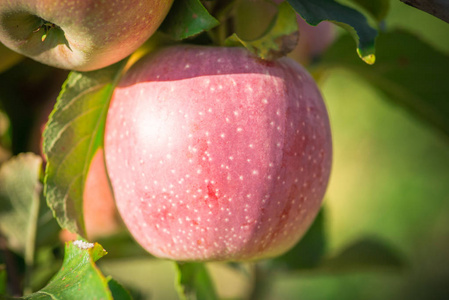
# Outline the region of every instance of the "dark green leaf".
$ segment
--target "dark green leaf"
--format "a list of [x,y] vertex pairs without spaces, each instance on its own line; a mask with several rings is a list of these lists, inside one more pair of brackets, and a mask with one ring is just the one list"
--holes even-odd
[[384,20],[388,13],[390,6],[390,0],[350,0],[353,2],[357,4],[361,7],[362,7],[369,13],[379,22]]
[[337,255],[328,259],[322,263],[321,268],[327,270],[335,272],[350,271],[364,271],[372,269],[401,269],[405,267],[405,262],[395,249],[380,240],[368,238],[365,238],[355,242],[344,249]]
[[219,24],[218,20],[211,16],[199,0],[175,0],[169,13],[160,27],[159,30],[169,35],[176,40],[181,40],[211,29]]
[[112,295],[108,285],[108,279],[105,278],[95,264],[96,261],[108,253],[98,243],[92,244],[79,240],[66,243],[64,261],[60,270],[50,281],[44,288],[37,292],[21,298],[30,300],[41,299],[50,299],[54,300],[65,299],[112,299]]
[[120,300],[132,300],[132,298],[129,292],[121,285],[115,280],[109,277],[108,278],[108,286],[112,294],[113,299]]
[[42,190],[42,186],[39,180],[42,160],[39,156],[29,153],[14,157],[3,164],[0,169],[0,230],[7,238],[9,246],[12,249],[23,255],[28,251],[29,255],[34,254],[34,249],[41,207],[40,194]]
[[347,52],[351,45],[351,39],[347,36],[343,37],[330,48],[323,58],[323,67],[342,67],[353,71],[373,85],[378,88],[394,102],[400,104],[416,115],[440,129],[449,136],[449,78],[447,74],[449,67],[449,56],[438,51],[411,34],[403,31],[394,31],[380,35],[377,42],[378,62],[373,66],[367,66],[359,61]]
[[377,35],[377,31],[369,25],[365,17],[358,11],[343,5],[333,0],[288,0],[288,1],[302,17],[311,25],[316,25],[323,21],[330,21],[346,29],[351,35],[356,42],[357,46],[357,52],[364,61],[369,64],[373,64],[375,60],[374,52],[375,52],[374,46]]
[[218,299],[213,283],[204,264],[200,263],[189,262],[185,263],[179,262],[175,262],[177,273],[176,286],[180,299],[187,300],[211,300]]
[[299,37],[298,25],[295,12],[291,6],[286,2],[284,2],[279,5],[279,11],[274,21],[266,33],[260,38],[250,41],[246,41],[237,36],[235,33],[226,40],[226,45],[229,46],[242,45],[263,59],[272,60],[284,56],[290,52],[296,47]]
[[57,103],[44,132],[44,151],[48,159],[45,177],[45,190],[48,204],[52,209],[61,227],[85,236],[82,206],[82,198],[85,181],[91,160],[96,150],[103,145],[104,126],[110,99],[116,84],[126,63],[126,59],[107,68],[90,72],[72,72],[64,84],[62,92],[58,98]]
[[290,271],[294,271],[304,269],[309,269],[317,267],[319,265],[325,254],[326,248],[325,223],[325,215],[324,208],[322,208],[311,226],[305,235],[290,251],[279,257],[273,259],[273,263]]

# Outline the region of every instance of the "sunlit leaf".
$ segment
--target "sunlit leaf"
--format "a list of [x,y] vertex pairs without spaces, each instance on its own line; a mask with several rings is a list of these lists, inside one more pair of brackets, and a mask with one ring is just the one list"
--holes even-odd
[[56,244],[47,243],[47,245],[43,245],[36,248],[35,258],[33,266],[29,284],[28,291],[37,291],[43,288],[58,271],[62,265],[64,252],[64,245],[62,245],[59,239]]
[[50,116],[50,120],[44,132],[44,151],[47,157],[47,162],[45,178],[45,189],[47,201],[59,223],[62,227],[85,236],[82,209],[82,198],[85,181],[91,160],[95,152],[103,143],[105,120],[110,99],[116,84],[126,63],[125,60],[101,70],[89,72],[72,72],[65,83],[54,110]]
[[218,20],[211,16],[199,0],[176,0],[174,3],[169,13],[160,27],[159,30],[169,35],[176,40],[181,40],[211,29],[219,24]]
[[284,2],[279,5],[279,11],[276,18],[267,31],[263,36],[255,40],[250,41],[246,41],[242,39],[235,33],[226,40],[226,46],[232,46],[240,44],[263,59],[272,60],[284,56],[290,52],[296,47],[299,37],[298,25],[297,22],[295,10],[286,2]]
[[351,46],[351,39],[347,36],[343,37],[328,50],[323,58],[323,67],[328,68],[340,67],[348,69],[353,71],[384,93],[390,100],[404,107],[410,112],[443,131],[447,135],[449,135],[449,78],[447,74],[449,67],[449,55],[440,52],[413,35],[403,31],[394,31],[381,34],[378,39],[377,44],[378,62],[373,66],[367,66],[359,61],[356,57],[347,51]]
[[30,295],[20,298],[29,300],[42,299],[60,300],[67,299],[113,299],[112,294],[108,286],[108,281],[94,263],[108,253],[98,243],[92,244],[79,240],[66,243],[64,259],[63,265],[59,271],[44,288]]
[[375,40],[377,36],[377,31],[369,25],[364,15],[356,10],[341,4],[333,0],[287,0],[299,14],[311,25],[316,25],[323,21],[330,21],[346,29],[351,35],[356,42],[357,48],[357,52],[362,60],[369,64],[373,64],[375,60]]
[[218,299],[213,283],[205,266],[203,263],[199,263],[189,262],[185,263],[181,262],[175,262],[177,273],[176,288],[177,288],[180,299],[185,300],[211,300]]

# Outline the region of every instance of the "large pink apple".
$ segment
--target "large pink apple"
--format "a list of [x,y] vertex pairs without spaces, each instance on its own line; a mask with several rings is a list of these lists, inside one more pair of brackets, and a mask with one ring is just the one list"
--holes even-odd
[[15,51],[38,61],[59,68],[87,71],[98,69],[119,61],[133,52],[153,34],[167,14],[173,0],[81,0],[77,1],[65,0],[0,0],[0,41],[5,45]]
[[129,70],[114,93],[108,114],[105,135],[105,155],[107,167],[119,211],[130,232],[143,247],[156,256],[178,260],[252,260],[276,256],[290,249],[305,232],[318,212],[328,181],[331,164],[331,136],[326,108],[315,83],[305,69],[288,57],[272,62],[260,60],[242,48],[222,48],[191,46],[174,46],[145,57]]

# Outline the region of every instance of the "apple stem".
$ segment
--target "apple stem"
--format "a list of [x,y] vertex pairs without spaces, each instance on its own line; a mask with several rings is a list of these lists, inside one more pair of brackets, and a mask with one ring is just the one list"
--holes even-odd
[[56,27],[56,25],[50,22],[42,20],[42,23],[37,29],[33,30],[33,33],[37,33],[38,32],[42,29],[44,30],[44,33],[41,38],[42,42],[44,42],[47,37],[50,30]]

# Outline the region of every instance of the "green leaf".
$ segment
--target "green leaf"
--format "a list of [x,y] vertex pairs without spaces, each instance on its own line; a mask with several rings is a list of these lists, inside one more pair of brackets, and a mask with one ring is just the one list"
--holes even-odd
[[273,263],[290,271],[295,271],[305,269],[317,268],[325,255],[326,249],[325,222],[325,216],[324,208],[322,208],[311,226],[303,238],[289,251],[283,255],[273,259]]
[[392,31],[380,35],[377,42],[378,62],[373,66],[368,66],[358,61],[355,57],[350,55],[347,51],[351,46],[351,39],[347,36],[343,37],[335,43],[326,53],[322,61],[323,67],[327,68],[342,67],[353,71],[384,93],[392,101],[403,106],[410,112],[443,131],[447,135],[449,135],[449,78],[447,74],[449,67],[449,56],[436,50],[410,33],[402,31]]
[[132,298],[129,292],[119,283],[115,280],[110,277],[107,278],[108,285],[113,297],[113,299],[122,300],[132,300]]
[[380,22],[384,20],[388,13],[390,6],[390,0],[350,0],[366,10],[371,16],[375,18],[377,22]]
[[108,286],[108,279],[105,278],[95,264],[96,261],[108,253],[98,243],[92,244],[80,240],[66,243],[64,259],[63,265],[59,271],[43,289],[20,299],[36,300],[34,299],[50,299],[54,300],[65,299],[113,299],[111,292]]
[[208,31],[219,24],[218,20],[211,16],[199,0],[175,0],[169,13],[159,28],[159,30],[167,34],[176,40],[181,40],[198,34],[204,31]]
[[218,299],[213,283],[204,264],[202,263],[186,262],[188,263],[179,262],[175,262],[177,272],[176,287],[178,291],[179,298],[183,300],[211,300]]
[[299,37],[298,25],[297,22],[295,10],[286,2],[284,2],[279,5],[279,10],[277,15],[273,22],[265,34],[261,37],[255,40],[249,41],[245,41],[235,34],[231,35],[226,41],[227,46],[243,45],[247,49],[263,59],[272,60],[284,56],[290,52],[296,47]]
[[371,238],[365,238],[355,242],[344,249],[337,255],[326,260],[322,263],[321,268],[325,270],[336,272],[349,271],[364,271],[372,269],[376,270],[383,269],[401,269],[405,267],[405,263],[403,259],[394,248],[379,240]]
[[57,241],[59,228],[48,207],[42,194],[42,185],[40,181],[40,177],[42,160],[41,157],[31,153],[22,153],[4,163],[0,168],[0,230],[7,238],[9,248],[14,250],[24,257],[26,271],[25,272],[24,287],[26,291],[30,291],[31,279],[31,273],[34,268],[34,260],[36,248],[44,243]]
[[42,188],[39,178],[42,160],[39,156],[30,153],[17,155],[1,165],[0,170],[0,230],[7,238],[9,247],[14,250],[24,255],[28,246],[34,249],[40,205],[40,195]]
[[84,185],[90,162],[96,150],[103,145],[104,126],[110,99],[116,84],[126,63],[126,59],[118,63],[101,70],[89,72],[72,72],[64,84],[62,92],[59,96],[54,110],[51,114],[49,122],[44,132],[44,152],[47,157],[47,163],[45,175],[45,192],[47,201],[60,225],[85,237],[82,200]]
[[31,294],[32,291],[37,291],[43,288],[58,271],[62,265],[64,256],[64,249],[65,243],[63,246],[59,239],[57,244],[42,246],[36,249],[35,259],[32,271],[30,278],[30,282],[28,290]]
[[322,21],[330,21],[342,27],[348,31],[356,42],[358,54],[362,60],[369,64],[373,64],[375,60],[375,40],[377,36],[377,31],[369,25],[365,16],[356,10],[341,4],[333,0],[287,0],[300,15],[304,19],[311,25],[317,25]]
[[24,58],[23,56],[11,50],[5,46],[1,43],[0,44],[0,73],[10,68],[19,62]]

